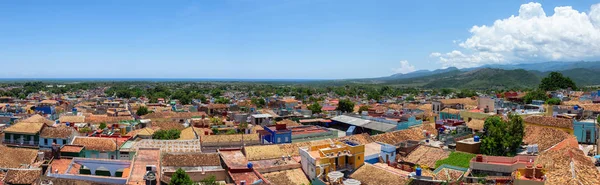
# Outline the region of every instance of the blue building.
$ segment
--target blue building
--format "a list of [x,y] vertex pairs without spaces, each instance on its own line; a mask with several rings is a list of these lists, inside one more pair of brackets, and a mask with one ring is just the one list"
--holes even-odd
[[422,120],[418,120],[414,117],[416,116],[410,116],[407,121],[402,122],[398,123],[397,128],[397,130],[401,130],[408,129],[409,127],[417,125],[421,125],[423,122]]
[[51,148],[52,144],[56,144],[62,146],[71,142],[71,141],[75,135],[75,131],[70,127],[67,127],[62,126],[58,127],[44,127],[40,133],[39,140],[39,147],[42,148]]
[[574,131],[574,135],[576,136],[579,143],[591,144],[595,144],[598,136],[597,135],[597,129],[596,125],[595,120],[584,120],[580,121],[574,121],[573,126]]
[[439,119],[442,120],[449,119],[453,119],[460,120],[461,118],[460,113],[458,112],[454,112],[457,110],[452,110],[451,108],[451,110],[444,112],[439,112]]
[[270,143],[276,144],[287,143],[292,143],[292,132],[289,128],[288,130],[285,124],[277,124],[274,126],[264,126],[265,134],[261,134],[261,140],[266,141]]

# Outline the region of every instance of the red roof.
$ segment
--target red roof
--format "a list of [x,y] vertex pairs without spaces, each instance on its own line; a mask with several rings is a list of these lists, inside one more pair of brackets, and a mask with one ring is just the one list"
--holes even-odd
[[333,111],[337,109],[337,107],[333,106],[323,106],[322,109],[322,111]]

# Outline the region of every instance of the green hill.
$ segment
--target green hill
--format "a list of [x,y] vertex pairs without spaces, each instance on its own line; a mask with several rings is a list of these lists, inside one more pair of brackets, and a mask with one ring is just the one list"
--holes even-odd
[[540,82],[540,77],[532,72],[520,69],[514,70],[492,69],[488,68],[484,68],[467,72],[436,80],[426,84],[422,87],[429,88],[458,88],[481,89],[499,89],[522,88],[535,88]]

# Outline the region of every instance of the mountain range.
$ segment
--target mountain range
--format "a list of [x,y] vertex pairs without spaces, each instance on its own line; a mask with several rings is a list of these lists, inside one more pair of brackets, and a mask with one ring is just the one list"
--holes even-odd
[[500,89],[523,88],[534,88],[538,86],[542,78],[546,76],[553,71],[559,72],[575,81],[577,85],[581,86],[600,85],[600,62],[544,62],[542,63],[535,63],[507,65],[489,65],[473,68],[459,69],[454,67],[429,71],[430,70],[420,70],[405,74],[396,74],[389,76],[377,78],[354,80],[355,82],[384,84],[388,85],[406,87],[439,88],[458,88],[481,89]]

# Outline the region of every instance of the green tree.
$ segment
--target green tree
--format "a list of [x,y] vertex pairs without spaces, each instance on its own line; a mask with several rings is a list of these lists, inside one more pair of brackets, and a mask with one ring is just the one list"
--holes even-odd
[[141,116],[148,114],[149,112],[147,108],[148,107],[142,106],[136,111],[136,115]]
[[552,91],[560,89],[566,89],[568,88],[577,89],[576,84],[568,77],[563,76],[562,73],[556,72],[551,72],[547,77],[543,78],[540,85],[539,84],[539,88],[545,91]]
[[220,104],[227,104],[231,101],[230,100],[224,97],[220,97],[216,99],[215,102],[215,103]]
[[546,101],[548,98],[545,91],[539,89],[535,89],[537,90],[529,91],[523,98],[523,102],[528,104],[533,102],[531,101],[533,100],[537,100]]
[[210,175],[210,176],[205,178],[200,181],[201,184],[204,185],[217,185],[216,178],[214,175]]
[[307,108],[312,111],[313,114],[318,114],[322,112],[322,106],[318,103],[314,103],[310,105]]
[[266,105],[266,101],[262,98],[252,98],[251,101],[251,103],[257,106],[257,108],[262,108]]
[[342,99],[341,101],[340,99],[337,109],[338,110],[344,113],[349,113],[354,111],[354,102],[353,102],[348,99]]
[[99,127],[102,131],[103,130],[107,127],[107,124],[103,122],[101,123],[100,123]]
[[545,101],[547,102],[544,103],[551,105],[560,105],[561,101],[560,99],[556,98],[551,98]]
[[360,105],[359,112],[360,113],[362,113],[364,111],[368,111],[370,107],[371,106],[365,105],[361,106]]
[[186,172],[180,168],[172,175],[169,185],[193,185],[194,183]]
[[484,128],[485,132],[483,136],[482,143],[480,148],[483,154],[489,155],[500,156],[514,156],[521,145],[524,134],[524,125],[523,121],[521,117],[517,115],[510,114],[508,123],[497,116],[490,117],[485,120],[484,124]]
[[164,140],[170,140],[179,139],[181,132],[180,130],[175,129],[172,129],[168,130],[159,130],[155,132],[154,133],[152,137],[153,139]]
[[237,134],[237,131],[234,129],[229,129],[231,130],[227,130],[225,134],[229,135],[236,134]]

